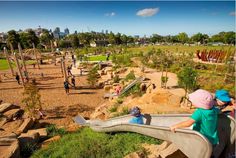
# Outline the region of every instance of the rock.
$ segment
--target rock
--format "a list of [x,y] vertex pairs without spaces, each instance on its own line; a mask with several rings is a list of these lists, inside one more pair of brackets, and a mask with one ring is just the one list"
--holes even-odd
[[111,85],[105,85],[104,88],[105,91],[110,91],[110,88],[111,90],[113,86]]
[[4,116],[6,116],[8,120],[9,121],[13,120],[15,118],[19,118],[23,115],[24,111],[25,110],[19,109],[14,109],[10,110],[4,113]]
[[67,132],[76,132],[79,128],[83,127],[77,124],[72,124],[66,127],[66,129]]
[[45,141],[41,143],[41,148],[45,149],[48,148],[48,145],[53,142],[57,141],[62,137],[58,136],[55,136],[51,138],[46,140]]
[[0,119],[0,127],[1,127],[7,122],[8,118],[5,116],[1,116]]
[[165,149],[161,151],[160,152],[160,156],[163,158],[187,158],[187,156],[182,153],[176,146],[176,145],[172,143],[173,144],[171,144]]
[[9,110],[19,108],[18,106],[8,103],[4,103],[0,105],[0,113],[3,113]]
[[31,118],[27,118],[25,119],[24,120],[24,121],[20,127],[18,128],[17,133],[27,132],[27,130],[31,128],[33,126],[34,122],[35,121]]
[[37,144],[39,140],[39,133],[35,132],[36,133],[21,133],[21,134],[18,138],[20,146],[20,148],[24,148],[26,145],[31,144],[29,145]]
[[42,128],[38,129],[28,130],[27,133],[31,135],[31,134],[38,133],[39,133],[39,137],[43,139],[47,137],[48,136],[46,128]]
[[124,158],[143,158],[140,156],[139,155],[137,152],[132,152],[134,153],[131,153],[125,156]]
[[0,153],[1,153],[0,157],[3,158],[19,158],[20,156],[20,150],[19,143],[15,135],[15,137],[10,136],[7,136],[0,138]]

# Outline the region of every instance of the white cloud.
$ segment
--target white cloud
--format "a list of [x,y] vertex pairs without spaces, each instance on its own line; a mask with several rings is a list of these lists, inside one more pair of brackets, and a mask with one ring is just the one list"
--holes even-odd
[[228,14],[231,16],[235,16],[236,14],[236,12],[234,11],[233,11]]
[[160,9],[158,8],[148,8],[140,10],[135,14],[138,16],[145,17],[149,17],[154,15],[160,11]]
[[116,13],[114,12],[110,12],[112,13],[106,13],[105,16],[107,16],[111,17],[116,15]]

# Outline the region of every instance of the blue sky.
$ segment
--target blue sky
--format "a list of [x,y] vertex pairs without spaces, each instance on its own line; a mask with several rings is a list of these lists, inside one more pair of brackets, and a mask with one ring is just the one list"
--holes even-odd
[[106,30],[123,33],[130,35],[150,35],[154,33],[162,35],[175,35],[181,32],[186,32],[189,36],[199,32],[211,35],[223,31],[235,31],[235,1],[153,1],[149,2],[141,1],[92,1],[88,2],[82,1],[73,1],[67,2],[63,1],[57,2],[53,1],[49,2],[44,1],[32,2],[16,2],[0,1],[0,32],[5,32],[14,29],[16,30],[30,28],[37,28],[39,25],[44,28],[53,29],[58,26],[63,31],[67,26],[72,34],[76,30],[79,32],[85,32],[89,30],[97,31]]

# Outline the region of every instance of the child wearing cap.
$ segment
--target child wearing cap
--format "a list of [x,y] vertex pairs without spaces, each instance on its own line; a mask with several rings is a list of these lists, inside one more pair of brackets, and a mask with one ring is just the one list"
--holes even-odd
[[215,145],[219,143],[219,141],[217,129],[218,115],[220,111],[220,110],[214,107],[215,102],[213,96],[209,92],[205,90],[199,89],[189,95],[189,100],[193,103],[191,104],[197,108],[188,120],[184,121],[170,127],[171,131],[175,132],[175,129],[180,128],[189,127],[193,124],[193,130],[195,130],[199,132],[203,135],[210,141],[212,145]]
[[235,112],[236,106],[235,101],[234,99],[230,97],[229,92],[223,89],[219,90],[218,89],[215,93],[215,97],[216,103],[220,110],[221,110],[227,107],[228,105],[233,106],[233,109],[231,113],[229,114],[233,117],[235,117]]
[[143,117],[143,115],[142,115],[139,107],[136,106],[134,107],[130,110],[130,114],[134,117],[129,121],[129,123],[140,124],[144,124]]

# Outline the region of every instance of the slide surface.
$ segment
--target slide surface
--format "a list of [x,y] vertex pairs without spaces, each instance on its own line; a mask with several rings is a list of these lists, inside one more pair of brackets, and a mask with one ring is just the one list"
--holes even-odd
[[[202,135],[198,132],[191,130],[191,128],[177,129],[175,133],[171,132],[169,127],[172,125],[185,120],[189,118],[190,114],[168,114],[164,115],[145,115],[146,121],[146,125],[130,124],[128,122],[132,117],[128,115],[120,117],[113,118],[105,121],[97,120],[85,120],[80,116],[75,117],[75,122],[81,125],[89,126],[94,130],[100,132],[109,132],[126,131],[139,133],[159,139],[169,141],[174,143],[187,157],[194,158],[210,158],[212,151],[212,146],[208,140]],[[218,126],[220,140],[220,144],[217,149],[217,154],[222,156],[222,152],[229,152],[229,149],[235,141],[235,120],[232,118],[225,115],[220,115],[219,118],[219,128]]]

